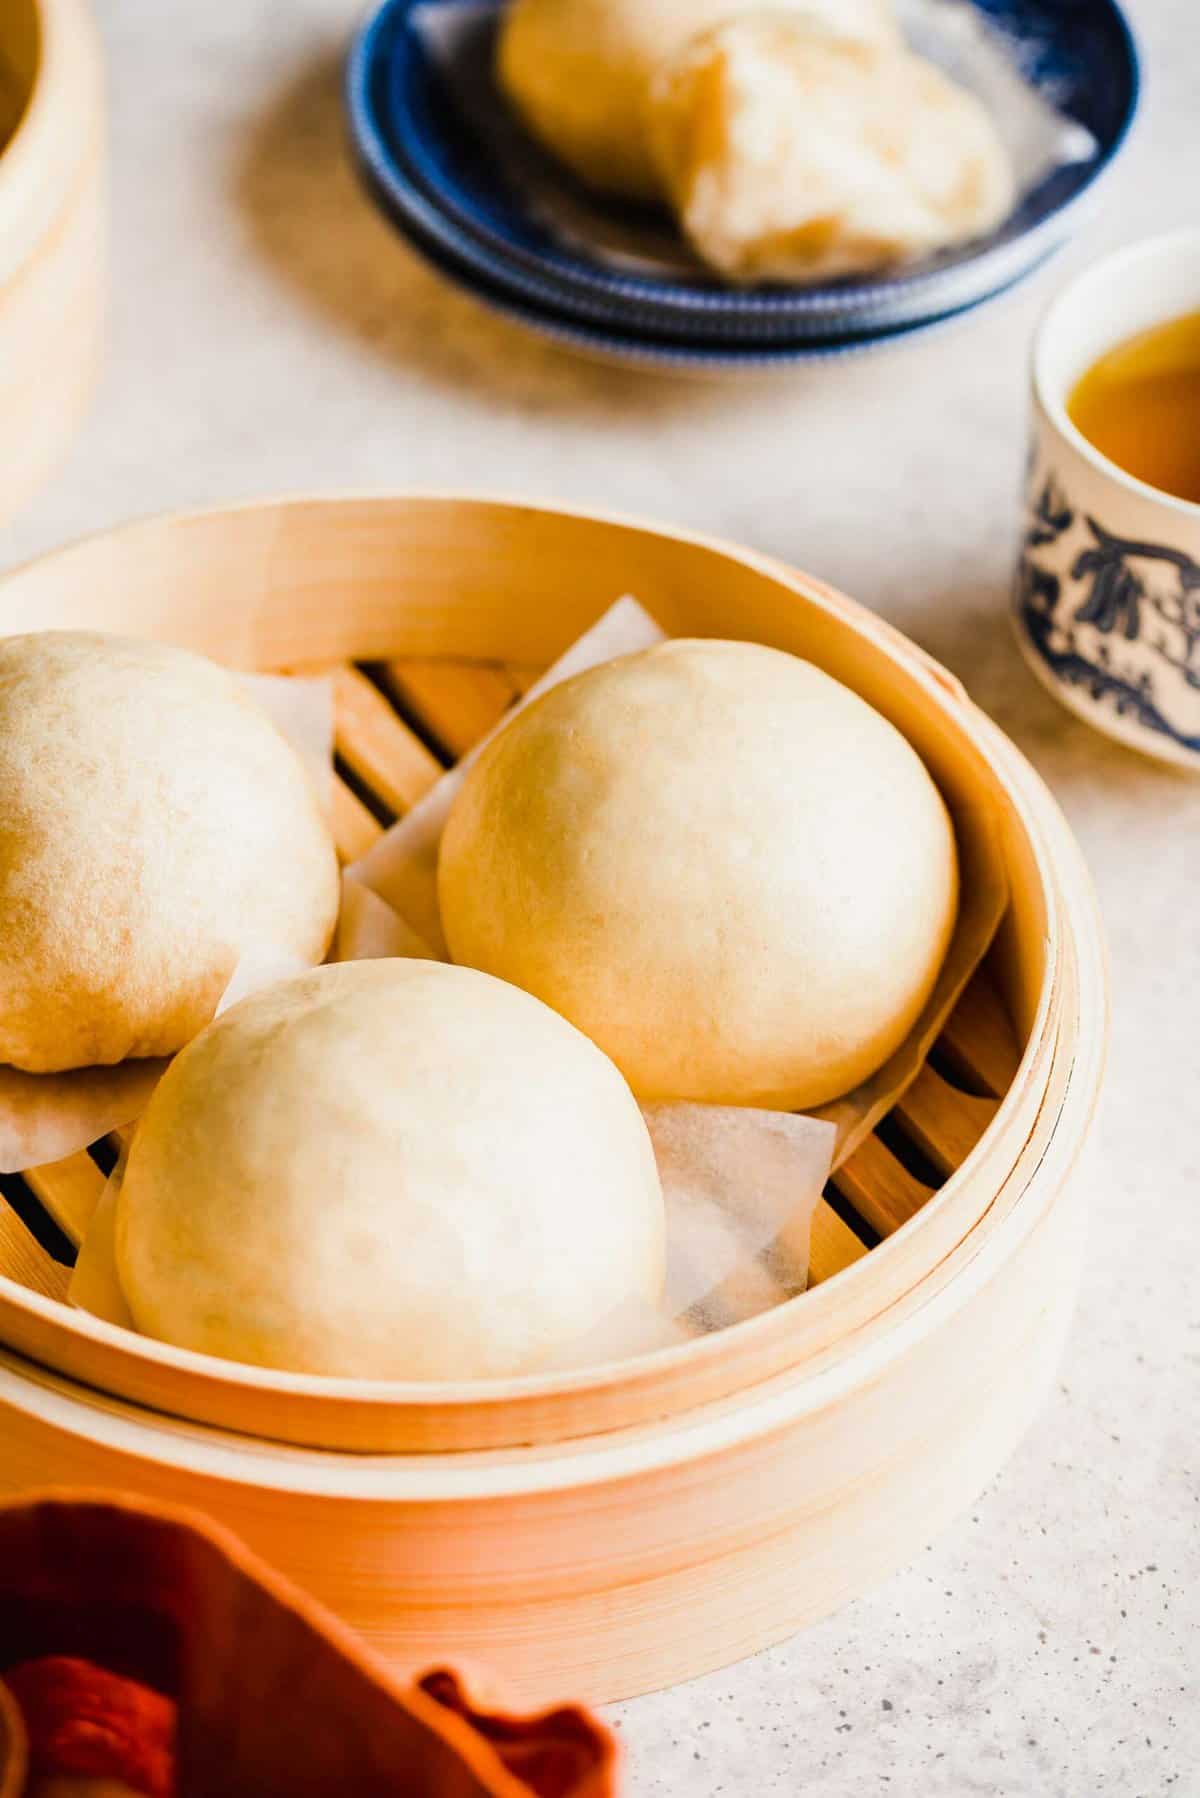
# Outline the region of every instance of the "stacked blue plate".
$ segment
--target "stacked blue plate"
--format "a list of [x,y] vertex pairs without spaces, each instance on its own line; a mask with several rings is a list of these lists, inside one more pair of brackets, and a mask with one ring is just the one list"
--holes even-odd
[[[770,366],[879,346],[947,322],[1012,287],[1064,243],[1126,137],[1138,103],[1138,57],[1129,24],[1113,0],[916,0],[915,23],[959,13],[955,42],[976,42],[977,81],[999,94],[1023,183],[1019,205],[992,234],[893,273],[806,286],[728,287],[701,266],[665,216],[591,195],[528,138],[493,79],[494,51],[504,0],[387,0],[360,32],[348,60],[347,97],[353,146],[369,189],[412,245],[444,274],[496,309],[554,338],[624,360],[713,368]],[[938,58],[939,43],[916,45]]]

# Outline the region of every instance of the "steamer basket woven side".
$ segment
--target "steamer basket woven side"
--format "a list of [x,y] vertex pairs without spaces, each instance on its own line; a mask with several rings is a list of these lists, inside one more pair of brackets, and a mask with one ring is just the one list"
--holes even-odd
[[[896,1328],[908,1305],[940,1283],[997,1204],[1046,1114],[1047,1097],[1083,1005],[1087,1028],[1102,1035],[1103,986],[1072,995],[1074,945],[1096,936],[1090,893],[1066,831],[1032,771],[947,675],[880,621],[815,581],[721,544],[611,519],[483,500],[414,497],[293,501],[148,522],[85,541],[0,582],[0,631],[63,626],[121,630],[185,643],[241,667],[270,669],[334,665],[340,759],[338,830],[349,856],[379,824],[369,807],[403,810],[438,773],[440,752],[459,753],[488,709],[548,663],[622,592],[633,592],[670,632],[751,637],[810,657],[888,714],[920,750],[955,808],[987,798],[999,816],[1012,898],[995,952],[939,1044],[943,1063],[926,1068],[896,1114],[904,1151],[881,1133],[868,1142],[817,1219],[813,1289],[800,1299],[679,1349],[579,1375],[450,1387],[324,1381],[236,1367],[139,1339],[63,1306],[64,1270],[0,1210],[0,1341],[49,1367],[142,1406],[261,1437],[349,1450],[489,1450],[642,1431],[654,1443],[666,1420],[728,1404],[782,1376],[815,1378],[863,1331]],[[86,1157],[29,1175],[29,1191],[65,1228],[96,1187],[97,1170]],[[966,1088],[950,1079],[956,1061],[967,1068]]]
[[0,110],[23,106],[11,137],[0,145],[0,512],[0,519],[10,519],[36,492],[68,446],[79,425],[94,379],[102,320],[104,277],[104,132],[102,67],[99,47],[86,0],[10,0],[0,14]]

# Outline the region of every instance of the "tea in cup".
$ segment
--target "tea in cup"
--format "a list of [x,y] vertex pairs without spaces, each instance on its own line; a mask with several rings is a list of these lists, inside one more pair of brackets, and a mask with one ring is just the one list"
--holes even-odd
[[1053,304],[1038,333],[1033,366],[1034,418],[1027,482],[1027,516],[1013,602],[1019,642],[1036,674],[1067,707],[1113,737],[1163,759],[1200,769],[1200,230],[1188,230],[1133,246],[1102,261],[1069,286]]

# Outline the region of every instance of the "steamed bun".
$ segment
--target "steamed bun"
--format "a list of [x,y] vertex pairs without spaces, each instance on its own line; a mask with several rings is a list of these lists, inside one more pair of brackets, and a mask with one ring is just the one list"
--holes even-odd
[[649,1133],[625,1081],[598,1048],[536,999],[486,975],[440,963],[398,960],[329,966],[265,990],[228,1010],[173,1062],[138,1126],[117,1205],[116,1252],[120,1282],[138,1329],[176,1345],[267,1367],[362,1378],[466,1379],[536,1371],[624,1304],[657,1305],[664,1275],[664,1209]]
[[340,889],[335,851],[313,784],[291,747],[225,671],[199,656],[161,645],[106,635],[56,631],[0,639],[0,1062],[37,1074],[175,1052],[209,1021],[242,953],[265,948],[313,965],[323,960],[335,923]]
[[957,869],[954,833],[940,793],[909,743],[869,705],[811,664],[770,648],[742,642],[675,640],[581,674],[553,689],[511,721],[473,764],[452,808],[440,849],[439,890],[444,930],[453,958],[523,986],[572,1021],[611,1056],[640,1097],[795,1109],[821,1105],[871,1075],[904,1038],[932,989],[956,920]]
[[654,78],[648,108],[649,140],[658,175],[692,244],[707,263],[731,280],[800,283],[850,275],[935,251],[992,229],[1010,212],[1015,197],[1014,176],[1006,150],[985,107],[932,64],[902,49],[814,32],[790,16],[756,13],[727,21],[692,42]]
[[[727,18],[735,8],[729,0],[513,0],[504,13],[498,52],[499,81],[534,136],[587,184],[602,191],[647,200],[663,198],[663,181],[645,139],[645,110],[649,85],[660,67],[680,53],[691,38]],[[881,44],[899,41],[891,0],[767,0],[768,9],[795,15],[841,35]]]

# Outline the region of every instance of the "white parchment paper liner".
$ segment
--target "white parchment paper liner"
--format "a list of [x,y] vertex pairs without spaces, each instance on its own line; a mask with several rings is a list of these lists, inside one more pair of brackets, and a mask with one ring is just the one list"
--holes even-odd
[[[437,4],[414,7],[411,19],[459,114],[522,208],[564,247],[580,253],[615,274],[639,275],[712,286],[714,280],[667,221],[645,208],[592,197],[526,135],[494,77],[494,48],[499,8],[494,0],[439,0]],[[897,9],[909,45],[975,94],[989,111],[1012,163],[1020,202],[1058,168],[1088,160],[1096,153],[1096,140],[1086,128],[1057,109],[1027,77],[1021,66],[1022,45],[966,0],[900,0]],[[954,251],[910,267],[936,267]]]
[[[140,1117],[170,1058],[157,1060],[131,1060],[114,1066],[85,1068],[61,1074],[36,1075],[0,1065],[0,1174],[16,1173],[63,1159]],[[273,676],[238,675],[239,683],[274,722],[305,764],[328,812],[332,796],[333,701],[330,681],[318,678],[293,679]],[[265,942],[234,975],[244,992],[255,968],[260,969],[262,983],[277,976],[277,956],[271,944]]]

